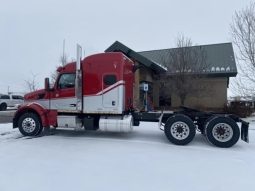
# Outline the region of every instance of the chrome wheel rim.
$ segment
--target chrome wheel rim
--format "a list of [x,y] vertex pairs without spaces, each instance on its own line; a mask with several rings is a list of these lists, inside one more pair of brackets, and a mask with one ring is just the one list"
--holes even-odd
[[182,140],[186,139],[189,135],[190,131],[189,127],[186,123],[179,121],[180,122],[176,122],[172,124],[170,128],[171,134],[174,138],[178,140]]
[[215,139],[220,142],[226,142],[230,140],[233,136],[233,130],[230,125],[229,125],[225,123],[219,123],[215,125],[212,130],[212,134]]
[[34,119],[32,118],[25,118],[22,123],[22,127],[25,132],[27,133],[31,133],[35,130],[36,126],[36,123]]

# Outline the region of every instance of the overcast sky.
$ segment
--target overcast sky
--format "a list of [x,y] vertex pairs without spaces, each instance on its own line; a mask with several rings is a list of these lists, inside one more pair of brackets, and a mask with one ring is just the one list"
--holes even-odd
[[250,0],[140,0],[100,0],[31,0],[9,0],[7,1],[1,0],[0,13],[0,93],[6,93],[9,85],[10,91],[19,92],[26,90],[25,80],[31,79],[31,73],[35,74],[40,87],[42,87],[44,77],[49,77],[59,63],[59,58],[62,53],[63,38],[66,43],[66,52],[69,59],[74,59],[76,54],[76,43],[81,44],[87,55],[104,51],[108,47],[115,41],[118,40],[136,51],[159,49],[174,47],[176,38],[179,33],[191,38],[194,44],[208,44],[228,42],[232,40],[229,31],[229,27],[235,10],[240,10],[249,4]]

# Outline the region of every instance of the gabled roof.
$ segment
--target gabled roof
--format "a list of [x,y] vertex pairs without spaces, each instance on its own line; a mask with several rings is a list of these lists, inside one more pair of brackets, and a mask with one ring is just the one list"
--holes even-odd
[[165,67],[162,66],[155,61],[151,60],[152,59],[147,58],[141,54],[140,54],[129,48],[121,43],[117,41],[110,46],[110,47],[105,50],[105,52],[121,52],[127,56],[128,57],[151,69],[155,72],[158,73],[166,72],[167,71]]
[[[193,46],[188,48],[195,49],[199,49],[203,48],[206,54],[206,59],[207,67],[208,67],[205,73],[206,75],[217,76],[232,77],[237,75],[237,70],[232,43],[223,43],[219,44],[205,45],[197,46]],[[163,65],[168,63],[169,55],[177,48],[172,48],[174,49],[169,49],[155,50],[139,52],[138,53],[143,56],[155,62],[159,63]]]

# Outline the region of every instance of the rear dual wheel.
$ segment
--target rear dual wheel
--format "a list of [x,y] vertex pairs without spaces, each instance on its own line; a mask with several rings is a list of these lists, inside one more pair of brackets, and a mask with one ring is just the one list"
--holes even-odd
[[239,139],[240,135],[240,130],[238,126],[235,121],[228,117],[220,116],[215,116],[213,117],[208,119],[207,123],[206,121],[204,132],[208,141],[212,144],[218,147],[224,148],[228,148],[236,144]]
[[169,118],[166,123],[164,129],[165,134],[169,141],[177,145],[185,145],[189,143],[194,139],[196,132],[196,128],[193,122],[188,116],[181,114],[176,114]]

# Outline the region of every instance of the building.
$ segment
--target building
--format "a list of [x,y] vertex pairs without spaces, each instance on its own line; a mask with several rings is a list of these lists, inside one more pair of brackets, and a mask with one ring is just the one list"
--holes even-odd
[[[135,105],[142,109],[143,105],[144,93],[142,90],[139,91],[140,84],[145,82],[149,84],[149,91],[148,93],[150,100],[155,108],[162,106],[162,102],[173,108],[181,106],[180,98],[170,89],[164,89],[159,79],[160,74],[165,73],[170,76],[175,74],[168,71],[163,65],[167,65],[169,57],[168,55],[176,49],[167,49],[136,52],[116,40],[105,52],[122,52],[135,62],[136,67],[134,68],[138,69],[135,73],[135,90],[134,101]],[[237,70],[234,55],[233,48],[231,43],[221,43],[223,44],[218,44],[188,47],[191,49],[199,49],[203,48],[206,54],[207,69],[203,71],[203,77],[199,79],[199,82],[210,88],[210,91],[204,92],[203,96],[198,96],[195,94],[188,96],[185,102],[185,106],[197,108],[212,109],[222,109],[227,103],[227,90],[229,83],[229,78],[237,76]]]

